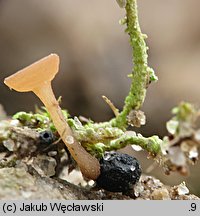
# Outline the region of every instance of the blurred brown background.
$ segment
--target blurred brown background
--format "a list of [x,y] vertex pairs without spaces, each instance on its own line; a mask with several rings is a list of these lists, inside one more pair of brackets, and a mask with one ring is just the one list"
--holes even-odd
[[[53,52],[58,53],[61,59],[60,71],[53,84],[56,95],[62,95],[62,107],[67,108],[72,115],[82,115],[98,121],[103,121],[112,117],[112,113],[100,96],[105,95],[111,99],[117,107],[122,108],[124,98],[129,90],[130,80],[126,77],[131,71],[131,51],[128,40],[128,36],[124,33],[124,28],[117,23],[124,15],[124,10],[119,8],[115,0],[103,0],[99,1],[83,0],[20,0],[16,1],[10,0],[0,0],[0,101],[9,115],[21,110],[34,110],[34,104],[40,104],[38,99],[32,93],[23,93],[11,92],[3,83],[4,78],[21,68]],[[199,83],[200,59],[200,0],[170,0],[166,1],[154,0],[138,0],[139,6],[139,16],[142,29],[148,36],[147,44],[150,48],[149,55],[149,62],[159,77],[159,82],[150,86],[143,109],[147,116],[147,125],[141,129],[144,135],[158,134],[162,136],[166,133],[165,123],[170,117],[170,111],[173,106],[184,100],[200,105],[199,97],[200,87]],[[200,179],[199,166],[192,167],[190,177],[185,178],[175,175],[165,176],[162,171],[155,169],[153,174],[168,184],[177,184],[184,180],[192,192],[200,194],[199,183]],[[144,172],[152,161],[142,160],[145,155],[137,155],[141,159]]]

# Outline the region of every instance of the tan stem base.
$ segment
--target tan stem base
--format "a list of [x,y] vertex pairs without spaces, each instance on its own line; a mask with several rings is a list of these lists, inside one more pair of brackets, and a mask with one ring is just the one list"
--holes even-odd
[[34,89],[33,91],[40,99],[44,104],[48,111],[56,128],[64,143],[65,143],[69,150],[73,158],[74,158],[78,165],[84,177],[95,180],[99,176],[100,172],[100,165],[98,160],[87,152],[79,143],[75,138],[71,129],[66,121],[61,109],[54,95],[52,89],[51,84],[50,82],[46,82],[41,85],[40,88]]

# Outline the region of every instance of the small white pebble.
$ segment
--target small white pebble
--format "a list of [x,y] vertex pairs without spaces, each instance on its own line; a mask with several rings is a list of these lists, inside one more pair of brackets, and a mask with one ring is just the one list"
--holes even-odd
[[8,150],[12,152],[13,151],[14,151],[16,146],[14,141],[10,139],[6,140],[5,141],[4,139],[3,144]]
[[48,151],[48,156],[52,157],[57,155],[57,151],[50,151],[49,153]]
[[178,195],[184,195],[189,193],[189,190],[186,186],[184,181],[182,184],[181,182],[181,184],[177,186],[177,189]]
[[31,197],[32,196],[32,192],[30,191],[22,191],[21,193],[23,197],[23,198],[27,199]]
[[143,149],[138,145],[131,145],[132,148],[136,151],[141,151]]
[[66,142],[69,144],[73,144],[74,143],[74,139],[71,135],[67,135],[69,136],[66,136]]
[[191,149],[189,152],[189,158],[192,159],[198,159],[198,150],[196,146],[195,146],[192,148]]
[[168,152],[169,152],[168,156],[172,163],[178,166],[184,166],[186,163],[186,159],[184,154],[181,150],[180,147],[172,147],[170,148],[169,148]]
[[134,136],[132,137],[136,136],[137,136],[137,135],[135,131],[126,131],[125,134],[129,136]]
[[105,160],[109,160],[111,157],[111,155],[109,154],[105,154],[104,159]]
[[96,183],[92,180],[90,180],[89,182],[88,180],[88,185],[91,186],[92,186]]
[[19,120],[15,119],[14,119],[10,121],[10,126],[14,126],[12,127],[17,126],[20,124]]

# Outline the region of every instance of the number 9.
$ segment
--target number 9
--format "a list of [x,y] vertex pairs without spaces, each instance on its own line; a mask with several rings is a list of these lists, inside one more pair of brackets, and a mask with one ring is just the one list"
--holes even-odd
[[191,211],[195,211],[196,209],[196,203],[191,203]]

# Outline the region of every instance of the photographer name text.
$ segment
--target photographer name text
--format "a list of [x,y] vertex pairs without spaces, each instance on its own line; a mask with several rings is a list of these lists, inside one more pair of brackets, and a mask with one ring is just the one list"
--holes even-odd
[[29,204],[23,202],[21,205],[16,205],[18,204],[10,202],[8,203],[4,203],[3,206],[3,212],[6,213],[13,212],[11,213],[20,212],[43,212],[47,211],[56,212],[60,212],[64,213],[69,212],[103,212],[104,210],[104,208],[103,203],[87,204],[78,204],[74,202],[73,202],[69,204],[64,204],[60,202],[51,202],[47,204],[45,204],[42,202],[38,204],[32,203],[33,202],[27,203]]

